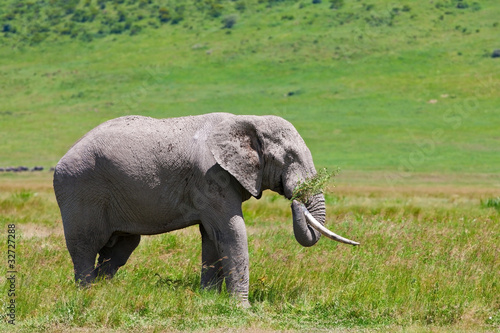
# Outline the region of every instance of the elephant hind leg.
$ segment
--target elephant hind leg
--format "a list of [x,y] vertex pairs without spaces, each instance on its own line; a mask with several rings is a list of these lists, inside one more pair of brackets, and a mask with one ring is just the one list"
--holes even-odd
[[[104,227],[107,224],[105,210],[100,206],[96,206],[83,200],[77,200],[79,196],[78,192],[75,193],[60,193],[57,197],[61,212],[67,248],[69,252],[74,265],[75,281],[81,286],[87,286],[94,282],[97,277],[96,262],[96,258],[100,249],[105,245],[112,233]],[[80,187],[78,186],[72,186],[71,189]],[[89,195],[84,198],[92,197]],[[77,198],[72,200],[69,198]]]
[[97,267],[97,274],[99,277],[112,278],[121,266],[125,265],[131,254],[140,243],[141,235],[118,235],[114,234],[110,239],[106,245],[99,250],[99,255]]
[[97,249],[93,248],[90,242],[87,242],[79,238],[75,240],[70,238],[67,238],[66,242],[68,250],[71,256],[73,262],[74,268],[75,280],[80,286],[84,287],[89,285],[95,280],[97,276],[97,272],[95,268],[95,263],[97,255]]

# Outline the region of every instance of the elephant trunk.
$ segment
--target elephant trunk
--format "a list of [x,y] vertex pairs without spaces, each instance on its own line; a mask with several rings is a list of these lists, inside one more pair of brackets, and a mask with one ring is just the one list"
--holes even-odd
[[324,197],[321,193],[312,197],[305,206],[299,202],[294,200],[292,204],[293,228],[295,237],[299,244],[305,247],[310,247],[317,243],[321,235],[321,234],[308,223],[307,222],[303,207],[307,207],[308,212],[322,225],[324,225],[326,218],[326,213]]
[[325,210],[324,195],[320,194],[312,197],[306,205],[304,205],[296,201],[293,201],[292,208],[294,232],[296,240],[302,245],[306,247],[314,245],[319,239],[321,234],[333,240],[347,244],[354,245],[359,245],[359,243],[345,238],[336,234],[324,227],[326,215]]

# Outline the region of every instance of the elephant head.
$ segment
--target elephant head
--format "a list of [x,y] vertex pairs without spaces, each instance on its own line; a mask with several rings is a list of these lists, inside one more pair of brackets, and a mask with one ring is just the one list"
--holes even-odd
[[[291,200],[295,188],[299,183],[316,174],[311,153],[302,138],[292,124],[282,118],[274,116],[236,116],[228,118],[217,125],[208,138],[208,145],[217,163],[237,180],[248,193],[255,197],[259,198],[263,190],[270,189]],[[323,194],[318,194],[311,197],[305,205],[294,200],[291,205],[293,218],[293,229],[296,240],[302,245],[307,247],[315,244],[319,239],[321,233],[332,239],[353,245],[358,243],[350,241],[335,234],[324,227],[326,216],[325,202]]]

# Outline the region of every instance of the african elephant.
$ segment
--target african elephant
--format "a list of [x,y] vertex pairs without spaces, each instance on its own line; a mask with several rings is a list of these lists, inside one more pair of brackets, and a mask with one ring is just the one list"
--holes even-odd
[[[298,182],[316,174],[311,154],[303,140],[292,124],[277,116],[238,116],[222,113],[167,119],[156,119],[140,116],[127,116],[108,121],[94,128],[73,145],[56,166],[53,185],[62,217],[66,244],[74,265],[75,281],[87,286],[99,276],[112,277],[127,260],[140,241],[141,235],[159,234],[198,224],[202,238],[202,288],[215,288],[219,290],[224,279],[229,292],[239,298],[243,305],[248,305],[249,277],[249,262],[246,231],[241,204],[252,196],[259,198],[265,189],[270,189],[290,199]],[[322,194],[317,194],[304,205],[296,201],[292,202],[293,228],[296,239],[302,246],[313,246],[321,235],[306,222],[313,220],[320,231],[333,238],[337,237],[323,227],[325,219],[325,202]]]

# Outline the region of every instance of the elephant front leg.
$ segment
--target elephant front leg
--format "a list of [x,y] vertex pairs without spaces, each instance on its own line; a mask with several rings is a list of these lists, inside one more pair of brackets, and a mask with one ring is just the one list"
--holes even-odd
[[[244,222],[241,212],[239,215],[235,215],[228,219],[230,221],[212,227],[211,231],[213,235],[211,239],[214,239],[217,250],[218,263],[222,268],[222,272],[228,292],[239,299],[243,307],[249,307],[248,297],[249,287],[249,262],[247,236]],[[207,234],[210,232],[207,229]]]
[[203,225],[200,225],[200,231],[202,238],[202,258],[201,281],[201,289],[211,290],[216,289],[219,293],[221,290],[223,279],[222,264],[221,262],[222,260],[219,256],[217,249],[216,243],[211,240]]

